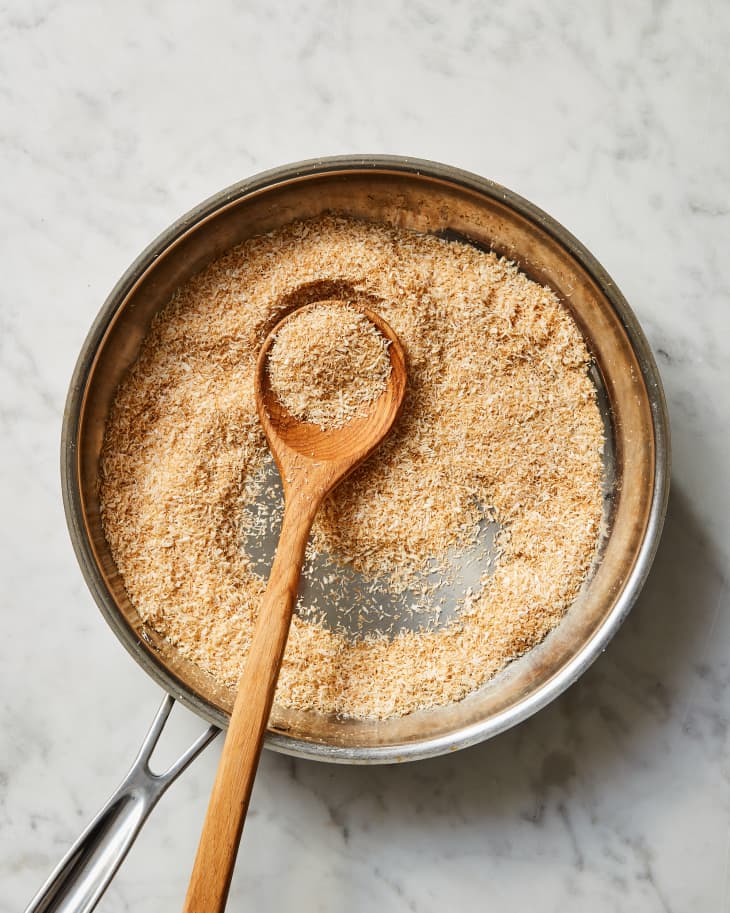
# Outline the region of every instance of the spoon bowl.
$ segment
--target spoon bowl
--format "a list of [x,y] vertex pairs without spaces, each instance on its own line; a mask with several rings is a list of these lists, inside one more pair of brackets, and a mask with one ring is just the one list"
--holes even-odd
[[298,471],[304,467],[327,469],[333,472],[331,485],[337,484],[347,474],[369,456],[392,426],[404,398],[406,381],[406,364],[404,351],[398,337],[385,320],[368,308],[358,308],[389,342],[388,351],[391,363],[391,372],[384,391],[369,407],[366,413],[337,428],[325,430],[316,425],[296,418],[279,402],[271,388],[267,366],[270,349],[278,333],[287,322],[305,311],[324,306],[352,306],[347,302],[327,299],[296,309],[280,320],[264,341],[257,361],[254,384],[258,414],[271,451],[282,478],[285,494],[287,489],[287,474],[294,468]]

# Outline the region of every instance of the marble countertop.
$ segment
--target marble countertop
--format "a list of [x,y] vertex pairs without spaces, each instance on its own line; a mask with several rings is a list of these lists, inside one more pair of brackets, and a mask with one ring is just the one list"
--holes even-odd
[[[567,693],[529,721],[492,741],[449,757],[392,768],[331,767],[264,753],[233,886],[231,909],[442,913],[449,910],[550,911],[718,911],[728,909],[730,648],[730,491],[727,453],[730,442],[730,8],[717,3],[669,0],[588,5],[580,14],[572,0],[543,4],[298,2],[293,4],[132,2],[114,5],[17,0],[0,12],[0,236],[3,252],[0,303],[0,421],[2,425],[2,640],[0,644],[0,913],[20,910],[124,773],[161,696],[110,634],[83,582],[65,529],[58,474],[59,435],[66,388],[82,339],[109,289],[138,252],[175,218],[217,190],[263,168],[324,153],[373,152],[408,154],[447,162],[493,178],[545,208],[587,244],[618,282],[648,334],[665,382],[673,427],[673,487],[664,537],[644,594],[607,652]],[[165,795],[98,909],[106,913],[179,911],[220,746],[214,746]],[[196,717],[178,709],[172,741],[184,742],[201,729]]]

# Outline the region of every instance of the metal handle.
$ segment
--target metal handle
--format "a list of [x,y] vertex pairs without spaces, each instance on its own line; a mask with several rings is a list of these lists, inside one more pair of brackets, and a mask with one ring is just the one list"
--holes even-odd
[[203,750],[220,731],[212,725],[163,774],[153,774],[149,767],[149,761],[174,704],[174,699],[168,695],[163,701],[140,750],[124,780],[65,856],[26,909],[25,913],[91,913],[100,899],[130,848],[147,817],[167,788]]

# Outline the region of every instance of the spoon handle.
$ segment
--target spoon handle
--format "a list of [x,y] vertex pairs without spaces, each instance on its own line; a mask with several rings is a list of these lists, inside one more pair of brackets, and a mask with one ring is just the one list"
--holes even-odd
[[183,913],[222,913],[225,907],[241,835],[287,639],[309,532],[317,505],[300,497],[285,506],[280,537],[250,650],[240,681],[187,892]]

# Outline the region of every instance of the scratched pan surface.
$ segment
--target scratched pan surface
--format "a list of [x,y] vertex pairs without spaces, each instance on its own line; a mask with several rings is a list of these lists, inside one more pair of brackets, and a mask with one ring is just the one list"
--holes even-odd
[[[525,719],[568,687],[597,658],[628,613],[648,573],[661,532],[669,486],[668,422],[660,379],[646,339],[622,295],[597,261],[564,228],[524,199],[485,179],[435,163],[396,157],[340,157],[299,163],[255,176],[211,198],[164,232],[130,267],[104,304],[80,352],[66,404],[62,442],[62,478],[65,509],[73,544],[88,585],[110,626],[139,664],[165,689],[209,721],[225,727],[234,694],[220,686],[141,620],[126,594],[101,530],[98,499],[98,462],[105,420],[118,383],[136,356],[152,318],[181,283],[227,249],[245,239],[288,222],[332,210],[471,242],[514,259],[529,277],[554,289],[577,320],[594,360],[592,372],[606,431],[603,533],[598,558],[586,584],[558,627],[540,644],[463,702],[386,721],[359,721],[274,707],[266,742],[270,748],[298,756],[345,763],[389,763],[437,755],[479,742]],[[354,632],[447,622],[459,594],[489,569],[496,526],[484,520],[476,548],[454,561],[450,581],[436,588],[430,603],[413,614],[414,593],[395,597],[321,558],[310,564],[302,599],[324,611],[330,623]],[[247,509],[263,536],[249,537],[242,545],[264,576],[276,539],[277,480],[270,470],[262,479],[261,496]],[[359,606],[359,614],[341,610],[349,604]]]

